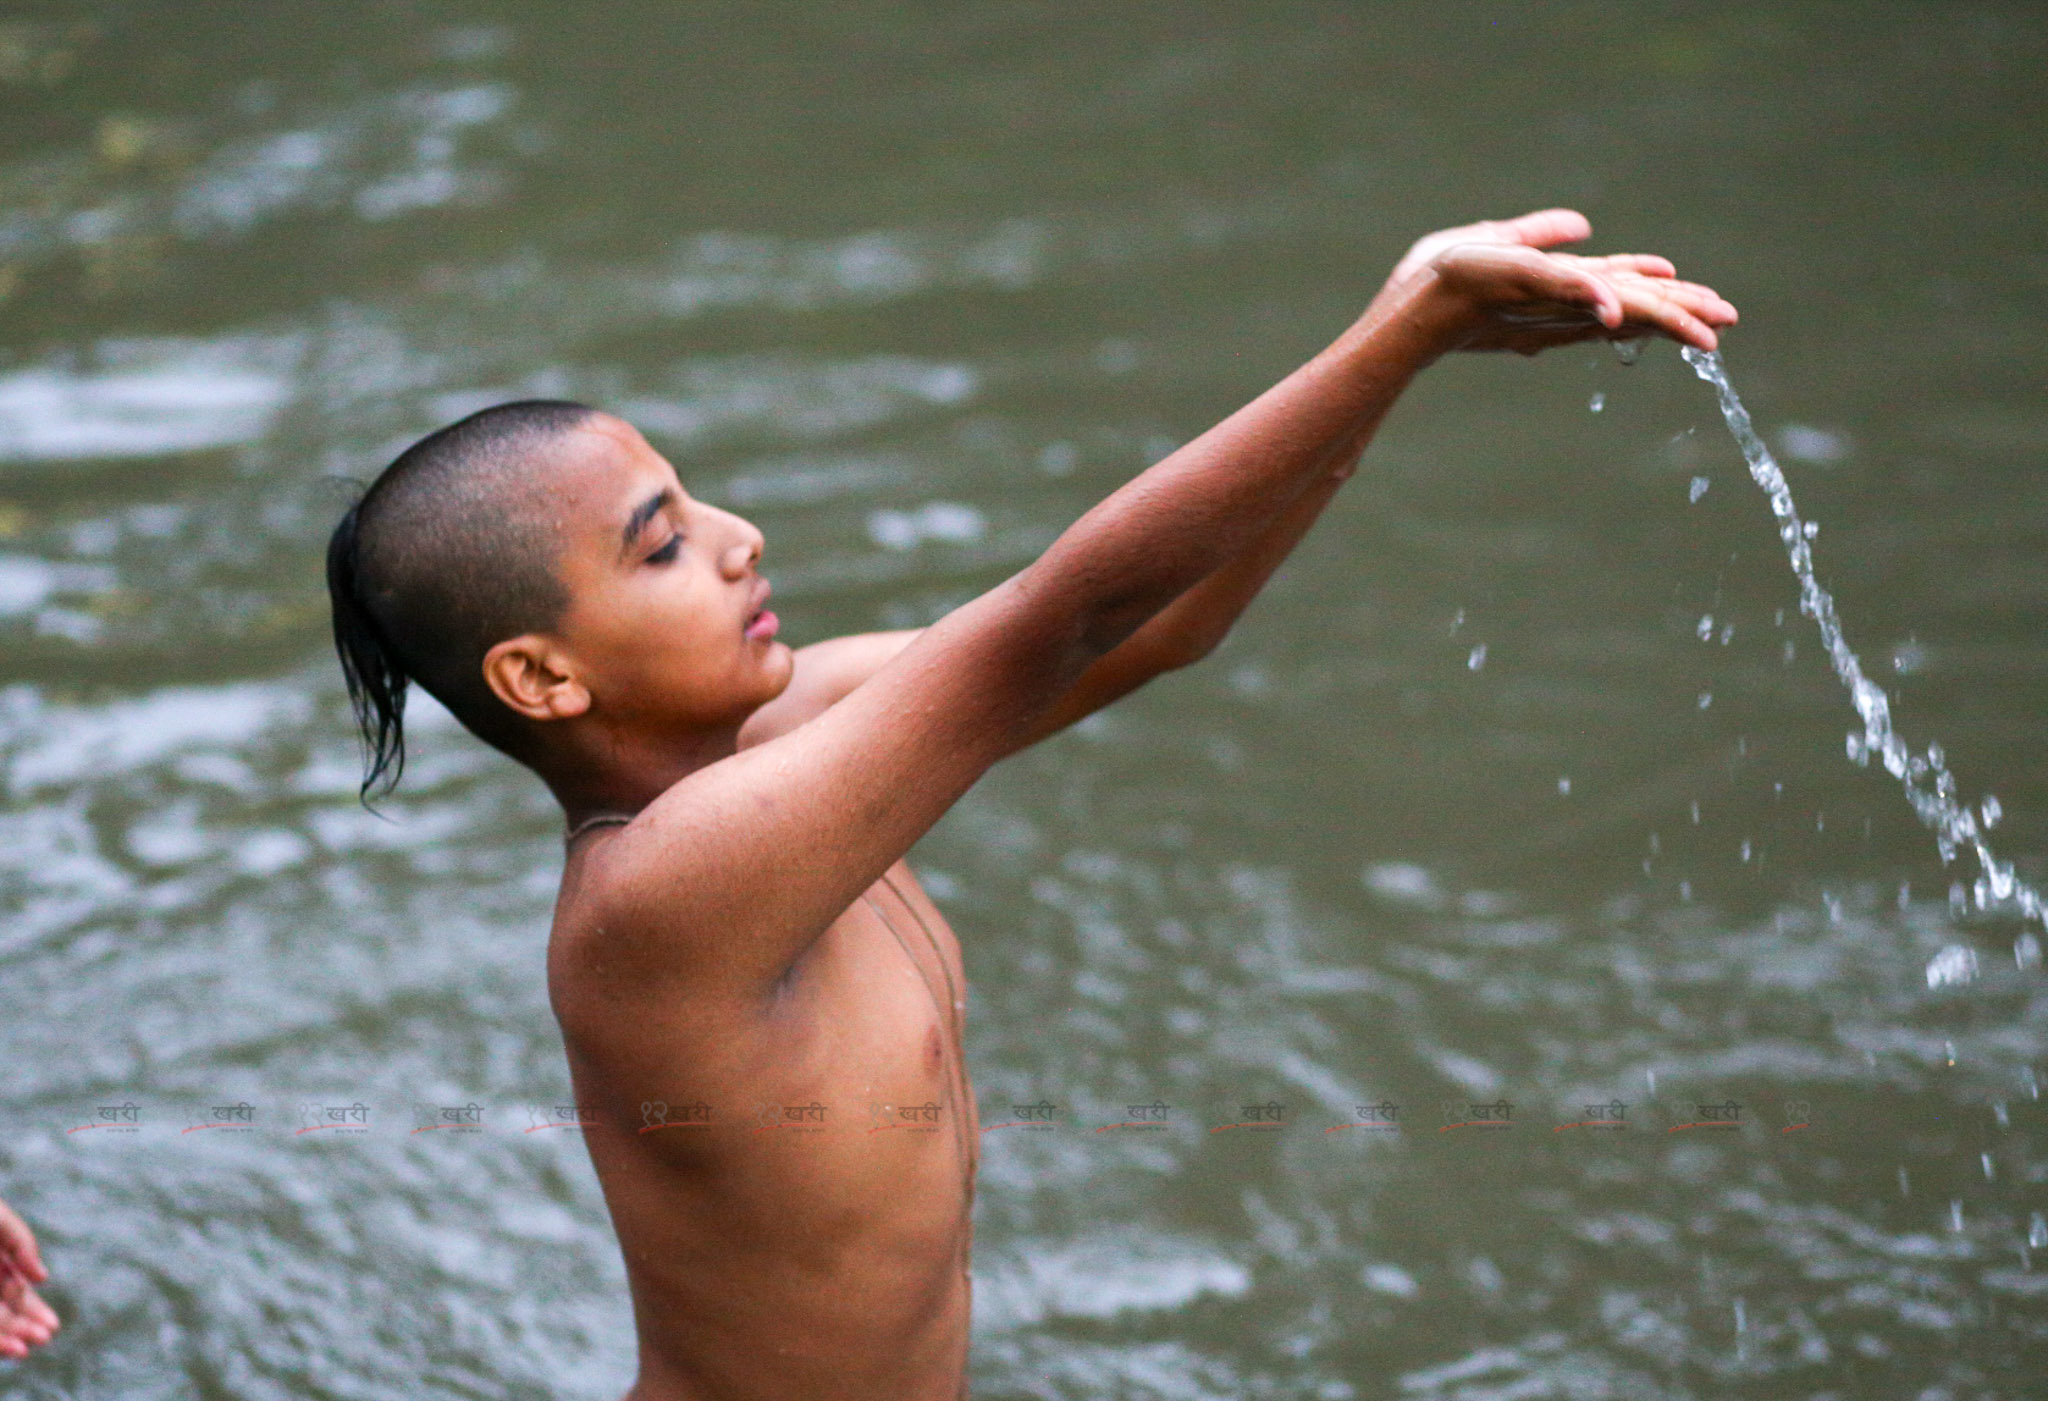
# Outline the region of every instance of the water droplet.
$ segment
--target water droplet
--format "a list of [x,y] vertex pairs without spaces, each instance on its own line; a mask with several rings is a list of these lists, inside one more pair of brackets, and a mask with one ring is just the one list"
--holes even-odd
[[1702,710],[1710,707],[1713,699],[1711,691],[1703,691],[1699,693],[1698,702],[1698,708]]
[[1842,924],[1843,905],[1841,899],[1830,892],[1823,891],[1822,900],[1827,911],[1828,919],[1831,924]]
[[1994,1116],[2000,1128],[2010,1128],[2009,1112],[2005,1101],[1999,1100],[1993,1103]]
[[1960,1199],[1952,1199],[1950,1203],[1950,1224],[1952,1232],[1959,1233],[1963,1231],[1964,1227],[1963,1207]]
[[[1891,726],[1891,697],[1868,678],[1844,636],[1834,599],[1815,577],[1809,541],[1818,535],[1818,523],[1801,521],[1788,484],[1735,391],[1718,353],[1682,348],[1682,358],[1715,392],[1726,426],[1742,452],[1753,479],[1768,499],[1799,586],[1799,612],[1814,620],[1834,670],[1848,691],[1862,721],[1867,749],[1879,755],[1888,774],[1904,783],[1908,803],[1933,834],[1944,865],[1967,851],[1977,857],[1981,874],[1979,904],[2017,900],[2022,916],[2048,920],[2048,897],[2017,880],[2009,863],[1996,859],[1982,837],[1995,820],[1996,806],[1972,810],[1957,799],[1955,783],[1939,745],[1930,744],[1924,757],[1912,754]],[[1807,429],[1785,441],[1808,449],[1841,447],[1822,430]],[[1905,673],[1921,665],[1918,644],[1910,640],[1892,655],[1895,669]],[[1967,898],[1960,880],[1951,890],[1952,906],[1958,918],[1968,912]],[[1788,641],[1785,656],[1789,665],[1792,655]]]
[[1980,1156],[1980,1162],[1986,1181],[1994,1179],[1994,1166],[1992,1158],[1989,1152],[1982,1152]]
[[1901,1198],[1910,1197],[1910,1187],[1908,1170],[1901,1164],[1897,1169],[1897,1177]]
[[1781,657],[1784,664],[1789,665],[1796,659],[1797,651],[1796,643],[1787,638],[1781,645]]
[[2018,936],[2014,944],[2014,954],[2016,966],[2022,969],[2041,966],[2042,960],[2042,947],[2040,941],[2030,930]]
[[1689,486],[1689,502],[1695,504],[1710,490],[1711,482],[1709,478],[1702,476],[1696,476],[1691,479]]
[[1994,795],[1986,795],[1979,806],[1984,828],[1988,830],[1995,828],[2002,818],[2002,805]]
[[1925,969],[1927,985],[1930,990],[1941,987],[1965,984],[1975,979],[1978,972],[1978,960],[1975,951],[1964,945],[1952,944],[1945,947],[1930,960]]
[[1944,1041],[1947,1065],[1952,1069],[1956,1064],[1956,1053],[1952,1040],[1946,1039]]
[[1567,776],[1560,776],[1557,782],[1557,790],[1560,795],[1569,795],[1571,791],[1571,779]]
[[1700,825],[1701,819],[1701,809],[1698,800],[1691,800],[1690,805],[1690,818],[1692,825]]
[[1602,392],[1596,392],[1592,396],[1588,405],[1591,412],[1597,414],[1603,411],[1606,403],[1606,395]]
[[1746,1313],[1744,1300],[1738,1297],[1733,1302],[1733,1307],[1736,1333],[1742,1333],[1746,1331]]
[[1466,621],[1466,614],[1464,608],[1458,608],[1449,627],[1449,634],[1454,636]]
[[1746,838],[1741,843],[1740,853],[1742,862],[1746,864],[1751,860],[1753,848],[1751,840]]
[[1647,338],[1639,338],[1611,341],[1618,361],[1625,366],[1634,366],[1641,356]]
[[1696,634],[1700,641],[1709,640],[1713,634],[1714,626],[1714,618],[1710,613],[1701,616],[1696,626]]
[[1646,1081],[1648,1088],[1648,1093],[1654,1098],[1657,1091],[1656,1074],[1654,1070],[1646,1070]]
[[1731,644],[1735,631],[1734,624],[1723,624],[1719,639],[1720,645],[1727,646]]
[[2048,1217],[2041,1212],[2034,1212],[2031,1217],[2028,1241],[2033,1248],[2048,1248]]
[[1911,887],[1909,882],[1902,882],[1897,893],[1897,908],[1903,912],[1909,908],[1911,896]]
[[1689,881],[1681,881],[1679,885],[1679,895],[1682,902],[1690,902],[1692,898],[1692,888]]
[[1484,666],[1487,654],[1487,644],[1481,643],[1472,648],[1468,656],[1467,665],[1469,670],[1477,672]]

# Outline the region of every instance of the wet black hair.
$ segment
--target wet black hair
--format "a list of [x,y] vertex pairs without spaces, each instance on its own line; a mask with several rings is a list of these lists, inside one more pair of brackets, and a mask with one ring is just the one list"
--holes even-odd
[[547,449],[597,411],[578,402],[539,399],[509,402],[478,411],[419,440],[394,459],[346,512],[330,537],[326,563],[335,644],[365,753],[362,799],[393,790],[405,765],[404,707],[410,682],[418,682],[476,735],[517,758],[525,750],[526,727],[491,691],[481,675],[482,658],[497,641],[554,626],[567,600],[554,569],[553,513],[546,509]]

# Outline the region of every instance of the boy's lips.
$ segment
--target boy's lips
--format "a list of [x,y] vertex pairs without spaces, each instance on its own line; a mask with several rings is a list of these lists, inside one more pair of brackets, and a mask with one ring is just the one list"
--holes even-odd
[[772,586],[765,580],[761,580],[753,600],[754,608],[742,630],[748,639],[760,640],[773,639],[779,628],[779,620],[774,613],[767,610],[766,604],[772,592]]

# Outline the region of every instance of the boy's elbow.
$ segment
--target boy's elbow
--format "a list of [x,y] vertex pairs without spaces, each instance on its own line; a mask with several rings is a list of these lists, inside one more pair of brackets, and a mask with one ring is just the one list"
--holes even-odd
[[1179,636],[1162,643],[1154,659],[1157,670],[1162,673],[1187,668],[1209,657],[1221,643],[1226,633],[1216,632]]

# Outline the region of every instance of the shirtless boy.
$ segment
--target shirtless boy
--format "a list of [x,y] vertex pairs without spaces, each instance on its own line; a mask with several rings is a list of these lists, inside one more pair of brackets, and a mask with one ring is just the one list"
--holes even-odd
[[962,1051],[964,975],[956,938],[903,861],[911,846],[992,764],[1211,649],[1320,513],[1409,379],[1442,354],[1659,334],[1709,349],[1735,309],[1655,256],[1584,258],[1544,250],[1588,236],[1582,216],[1555,210],[1437,233],[1416,244],[1360,319],[1303,368],[1106,498],[1014,576],[923,630],[842,637],[795,650],[778,640],[756,527],[687,493],[670,464],[624,421],[574,405],[535,401],[486,410],[424,439],[395,461],[335,530],[328,564],[338,647],[372,756],[366,790],[401,769],[403,692],[416,680],[478,735],[536,771],[565,810],[568,850],[548,953],[548,980],[592,1157],[624,1254],[640,1342],[635,1401],[711,1398],[953,1398],[963,1394],[969,1332],[969,1245],[978,1127]]

